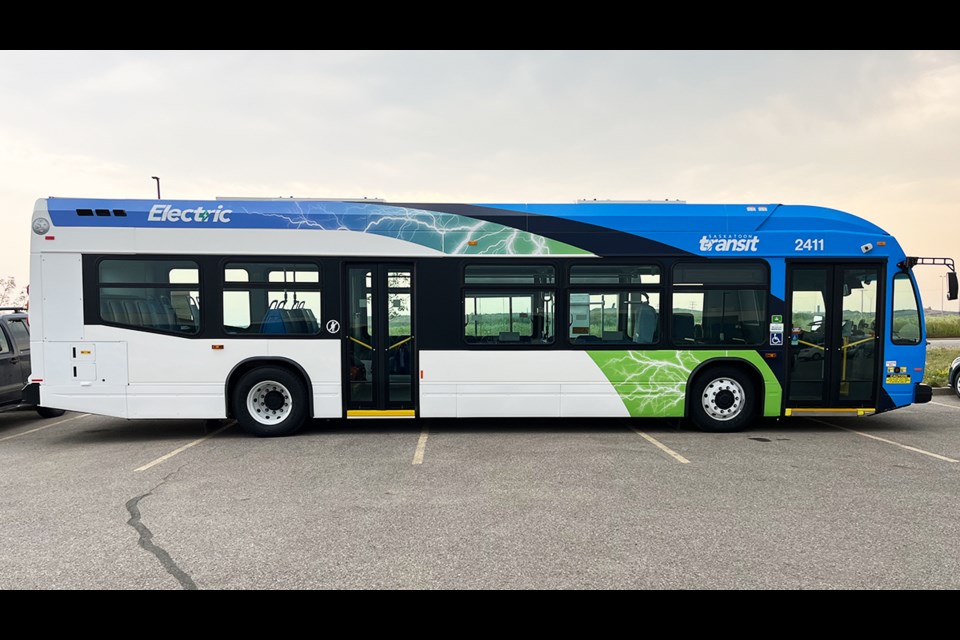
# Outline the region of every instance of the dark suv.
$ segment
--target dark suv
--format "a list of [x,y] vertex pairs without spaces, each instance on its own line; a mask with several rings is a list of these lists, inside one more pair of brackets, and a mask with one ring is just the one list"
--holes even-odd
[[[23,407],[34,407],[23,401],[22,391],[31,372],[29,327],[27,315],[24,309],[17,307],[0,307],[0,412]],[[58,417],[64,414],[63,410],[40,407],[35,407],[40,416],[46,418]]]

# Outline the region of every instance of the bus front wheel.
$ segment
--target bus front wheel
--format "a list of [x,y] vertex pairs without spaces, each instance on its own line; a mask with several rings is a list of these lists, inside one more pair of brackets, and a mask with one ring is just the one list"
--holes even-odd
[[695,379],[690,398],[691,405],[690,414],[697,427],[704,431],[713,432],[733,432],[744,428],[751,420],[754,412],[755,398],[754,386],[748,376],[739,369],[731,367],[717,367],[705,371]]
[[239,424],[246,432],[259,437],[283,436],[293,434],[302,427],[307,417],[308,405],[305,385],[300,377],[283,368],[266,366],[254,369],[244,374],[235,386],[233,396],[233,412]]

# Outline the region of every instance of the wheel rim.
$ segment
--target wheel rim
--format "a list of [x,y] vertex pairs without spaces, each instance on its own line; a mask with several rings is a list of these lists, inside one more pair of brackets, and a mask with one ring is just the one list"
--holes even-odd
[[701,399],[702,406],[706,414],[713,419],[720,421],[727,421],[735,418],[742,413],[745,405],[744,401],[745,395],[743,388],[738,381],[728,378],[717,378],[708,383],[703,392]]
[[248,413],[253,419],[262,424],[268,425],[280,423],[291,414],[293,407],[290,391],[282,384],[275,381],[266,380],[255,385],[248,394],[246,403]]

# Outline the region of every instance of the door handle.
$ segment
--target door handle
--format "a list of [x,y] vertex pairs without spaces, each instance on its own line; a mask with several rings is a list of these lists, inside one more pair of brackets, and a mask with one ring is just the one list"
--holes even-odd
[[14,358],[10,358],[8,362],[11,364],[16,364],[19,362],[19,358],[17,357],[12,357]]

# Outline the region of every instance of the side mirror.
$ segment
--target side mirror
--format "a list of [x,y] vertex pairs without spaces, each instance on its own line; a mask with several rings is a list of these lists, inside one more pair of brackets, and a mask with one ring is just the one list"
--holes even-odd
[[948,288],[947,295],[947,299],[952,301],[958,299],[958,276],[956,271],[949,271],[947,274]]

